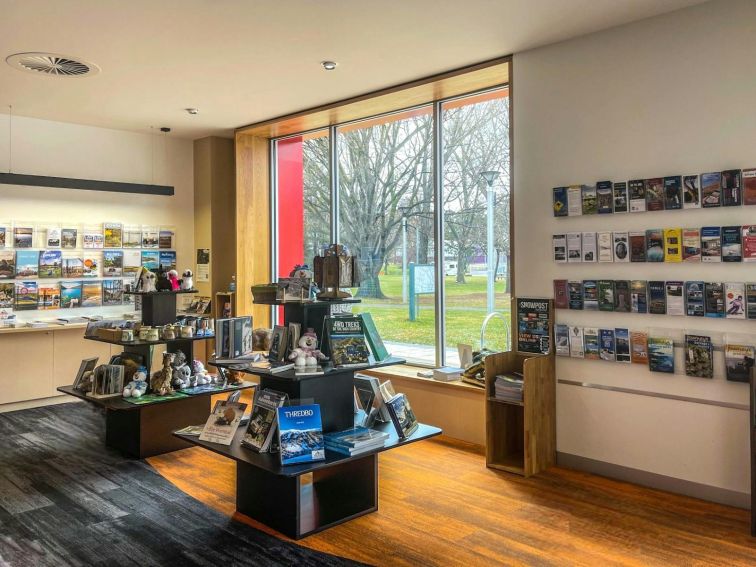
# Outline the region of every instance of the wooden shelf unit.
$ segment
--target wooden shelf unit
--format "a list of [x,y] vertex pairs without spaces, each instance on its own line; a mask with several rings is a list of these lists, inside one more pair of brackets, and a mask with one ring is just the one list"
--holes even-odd
[[[556,460],[556,396],[555,363],[553,355],[535,355],[505,352],[489,355],[485,361],[486,385],[486,463],[488,467],[514,473],[527,477],[553,466]],[[497,375],[520,371],[524,374],[523,404],[494,399],[494,383]]]

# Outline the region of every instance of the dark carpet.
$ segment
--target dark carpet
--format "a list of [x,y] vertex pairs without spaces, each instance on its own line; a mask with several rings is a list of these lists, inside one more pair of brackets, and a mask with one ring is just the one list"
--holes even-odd
[[76,566],[155,565],[228,567],[238,565],[346,566],[359,564],[344,559],[317,552],[283,541],[226,517],[187,495],[158,474],[146,462],[126,457],[104,446],[104,417],[88,404],[74,403],[0,414],[0,566]]

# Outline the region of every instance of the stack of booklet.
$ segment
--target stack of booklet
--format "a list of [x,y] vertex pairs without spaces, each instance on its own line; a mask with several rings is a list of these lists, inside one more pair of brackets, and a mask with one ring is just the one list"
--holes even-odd
[[508,401],[519,402],[523,402],[523,377],[519,376],[515,373],[502,375],[497,375],[494,385],[495,391],[495,398]]
[[389,435],[385,433],[359,426],[342,431],[325,434],[325,447],[329,450],[348,455],[354,456],[371,451],[384,446],[385,442]]

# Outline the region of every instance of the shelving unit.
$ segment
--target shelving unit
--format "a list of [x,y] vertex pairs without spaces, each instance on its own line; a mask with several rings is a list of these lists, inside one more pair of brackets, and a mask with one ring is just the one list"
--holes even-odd
[[[218,319],[236,316],[236,292],[232,291],[222,291],[216,292],[213,304],[213,310],[214,318]],[[227,302],[229,305],[230,313],[224,315],[225,306]]]
[[[486,392],[486,463],[488,467],[514,473],[527,477],[553,466],[556,460],[556,430],[555,401],[556,397],[555,364],[553,355],[538,356],[511,352],[491,354],[485,360]],[[523,402],[496,399],[494,395],[494,383],[497,375],[520,371],[524,374]]]
[[143,324],[151,326],[160,326],[172,323],[176,321],[177,307],[177,294],[199,293],[195,288],[191,290],[163,291],[156,292],[124,291],[124,295],[131,295],[140,296],[141,300],[141,311]]

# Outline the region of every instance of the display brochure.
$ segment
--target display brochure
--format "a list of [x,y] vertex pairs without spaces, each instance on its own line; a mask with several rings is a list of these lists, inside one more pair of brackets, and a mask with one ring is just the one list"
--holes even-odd
[[705,263],[721,262],[722,243],[721,242],[721,230],[719,226],[701,227],[701,261]]
[[[387,380],[380,384],[379,389],[380,395],[385,403],[397,394],[396,393],[393,387],[391,380]],[[387,419],[390,419],[390,415],[389,417],[387,413]]]
[[742,170],[743,198],[743,205],[756,205],[756,168],[751,168]]
[[398,435],[401,439],[405,439],[412,435],[417,429],[419,424],[411,407],[408,399],[405,394],[399,393],[389,400],[386,403],[392,421],[396,429]]
[[666,314],[666,298],[665,281],[648,281],[647,285],[648,293],[648,313],[656,315],[662,315]]
[[613,207],[614,196],[613,194],[612,181],[599,181],[596,185],[596,190],[597,210],[598,214],[610,214],[614,212]]
[[202,432],[199,437],[200,440],[224,445],[230,445],[239,426],[247,405],[246,403],[232,402],[225,400],[219,400],[215,404]]
[[652,178],[645,180],[646,204],[646,211],[659,211],[664,210],[664,195],[663,178]]
[[613,252],[613,237],[612,232],[597,232],[598,260],[601,263],[608,263],[614,261]]
[[702,317],[705,315],[704,292],[704,281],[685,281],[685,288],[686,310],[686,316]]
[[72,278],[83,277],[84,271],[84,261],[80,258],[75,258],[63,258],[63,268],[62,266],[63,273],[63,277],[68,278]]
[[646,332],[638,331],[632,331],[630,334],[631,356],[631,362],[639,364],[648,364],[648,351],[647,347],[648,335]]
[[682,228],[666,228],[663,232],[665,245],[664,254],[664,262],[677,263],[682,261],[682,247],[681,243],[682,239]]
[[563,217],[568,216],[568,196],[567,187],[555,187],[553,190],[553,213],[555,217]]
[[701,236],[699,228],[684,228],[682,231],[682,256],[683,262],[701,262]]
[[598,303],[600,311],[614,311],[614,282],[611,280],[598,280]]
[[98,307],[102,306],[102,285],[100,281],[89,282],[91,281],[86,281],[82,283],[82,300],[81,307]]
[[705,282],[704,287],[705,315],[707,317],[721,318],[725,316],[725,308],[724,291],[722,282]]
[[365,337],[363,321],[359,316],[340,316],[325,318],[324,325],[326,330],[324,334],[327,339],[330,350],[331,359],[335,367],[352,367],[365,365],[369,363],[369,352]]
[[570,356],[576,358],[584,358],[584,351],[583,330],[581,327],[573,326],[569,326],[569,342]]
[[11,279],[15,277],[15,254],[13,250],[0,250],[0,279]]
[[585,185],[581,187],[582,199],[582,211],[583,215],[590,215],[597,214],[598,210],[596,191],[596,187]]
[[283,361],[286,356],[286,349],[288,342],[288,327],[281,325],[274,325],[268,357],[268,361]]
[[646,262],[646,236],[645,232],[634,231],[629,233],[630,249],[630,262]]
[[84,230],[82,239],[83,241],[82,245],[84,249],[100,249],[104,248],[104,235],[100,229],[96,229],[92,230]]
[[122,224],[118,223],[104,223],[104,248],[122,248],[123,244],[122,235]]
[[552,238],[553,258],[555,263],[567,263],[567,234],[554,234]]
[[614,213],[624,213],[628,212],[628,191],[626,182],[617,182],[613,184],[614,208]]
[[[231,318],[230,331],[231,329],[231,336],[229,342],[231,358],[236,358],[251,353],[251,349],[249,353],[244,353],[244,331],[245,327],[243,318],[239,317]],[[248,339],[251,347],[251,320],[247,326],[250,335]]]
[[46,231],[46,248],[61,248],[61,232],[60,228],[54,227],[49,227]]
[[282,406],[288,398],[287,394],[266,388],[259,391],[255,397],[247,429],[242,439],[242,444],[258,452],[264,452],[268,451],[273,440],[276,436],[277,425],[277,409]]
[[141,226],[137,225],[125,225],[123,228],[123,234],[122,239],[124,248],[141,248],[142,244],[142,235]]
[[632,280],[630,283],[631,307],[631,312],[643,314],[648,312],[647,284],[645,280]]
[[568,305],[569,309],[580,310],[584,309],[583,286],[581,280],[571,280],[567,283],[568,291]]
[[681,209],[683,206],[683,195],[682,180],[681,176],[669,176],[663,178],[664,196],[664,204],[665,210],[672,210]]
[[78,230],[71,228],[63,228],[62,231],[61,239],[62,249],[76,249],[78,246]]
[[696,209],[701,207],[700,196],[700,189],[699,176],[696,174],[692,175],[687,175],[683,176],[683,209]]
[[39,265],[39,251],[32,251],[20,250],[16,252],[16,258],[15,262],[16,268],[16,277],[21,278],[34,278],[38,277],[39,273],[38,269]]
[[100,277],[100,269],[102,254],[96,251],[90,251],[85,253],[82,262],[82,277],[87,278],[96,278]]
[[721,204],[721,172],[701,173],[701,197],[702,207],[705,208],[719,207]]
[[[567,309],[570,303],[569,298],[569,294],[568,281],[564,279],[553,280],[554,294],[554,305],[556,309]],[[582,292],[581,294],[581,309],[582,307]]]
[[555,352],[556,356],[563,356],[568,357],[570,356],[569,337],[569,327],[565,324],[555,324],[554,328],[555,340]]
[[231,331],[231,320],[227,318],[225,319],[217,319],[215,327],[215,346],[216,360],[230,359],[231,349],[230,339]]
[[12,310],[14,306],[14,282],[0,282],[0,309],[5,311]]
[[57,283],[44,283],[39,285],[38,296],[38,309],[43,310],[60,309],[60,285]]
[[749,345],[731,344],[725,344],[724,351],[726,374],[726,380],[731,381],[749,383],[751,371],[754,365],[754,347]]
[[646,211],[646,193],[644,180],[640,179],[628,181],[629,201],[630,212],[642,212]]
[[756,262],[756,225],[746,225],[742,227],[742,258],[743,262]]
[[595,311],[599,309],[598,296],[598,285],[596,280],[583,280],[583,309]]
[[745,283],[727,282],[724,284],[725,300],[725,314],[726,318],[741,319],[746,319],[746,298]]
[[142,226],[142,248],[159,248],[159,228],[152,226]]
[[666,314],[672,316],[685,316],[684,285],[684,281],[666,281],[665,287],[666,293],[666,304],[667,302]]
[[581,262],[582,256],[582,251],[581,232],[571,232],[567,234],[567,254],[569,263],[577,263]]
[[721,229],[721,256],[723,262],[741,262],[743,257],[742,252],[741,234],[742,230],[742,226],[723,226]]
[[205,425],[190,425],[176,431],[173,433],[188,436],[197,437],[201,434],[204,429]]
[[160,249],[171,249],[174,247],[173,245],[175,233],[172,228],[161,227],[159,231],[158,241]]
[[374,418],[384,422],[389,422],[391,418],[384,402],[391,398],[396,394],[389,380],[382,384],[378,378],[357,373],[354,376],[354,381],[355,392],[362,408],[369,414],[375,414]]
[[78,281],[72,282],[65,281],[67,282],[61,282],[61,306],[63,309],[81,307],[82,282]]
[[599,333],[600,341],[600,357],[602,360],[614,362],[616,357],[615,337],[615,333],[614,329],[600,329]]
[[630,258],[629,239],[628,232],[613,232],[613,246],[614,262],[629,262]]
[[177,257],[175,251],[159,251],[159,264],[162,269],[166,271],[173,270],[177,270]]
[[14,239],[13,244],[15,248],[32,248],[34,239],[34,228],[32,227],[15,226],[13,230]]
[[646,232],[646,262],[664,262],[664,240],[663,229],[648,229]]
[[366,340],[376,362],[381,362],[387,360],[391,356],[382,340],[371,314],[368,312],[364,312],[360,314],[363,324]]
[[582,232],[582,262],[597,262],[597,237],[596,232]]
[[9,239],[9,227],[2,225],[0,225],[0,249],[4,248],[8,245]]
[[551,300],[539,298],[527,298],[517,297],[516,302],[517,328],[517,351],[541,354],[549,354],[551,350]]
[[36,310],[38,305],[38,289],[37,282],[29,281],[17,281],[15,284],[15,310],[19,311],[24,310]]
[[584,359],[596,360],[600,359],[600,353],[599,332],[598,328],[590,327],[584,327],[583,330],[584,352]]
[[622,312],[631,313],[631,301],[630,280],[614,280],[614,312]]
[[277,411],[278,415],[278,437],[280,450],[281,464],[286,465],[311,462],[325,460],[325,445],[323,436],[320,406],[316,404],[307,405],[279,407]]
[[616,362],[623,363],[631,363],[630,342],[630,333],[628,328],[614,328],[615,340],[615,350],[616,348],[615,358]]
[[155,250],[141,250],[141,259],[142,267],[154,272],[157,272],[160,266],[160,255],[159,251]]
[[746,315],[748,319],[756,319],[756,283],[745,283],[746,293],[746,300],[747,306],[746,311]]
[[567,188],[568,198],[568,216],[582,216],[582,189],[580,185],[572,185]]
[[713,346],[710,336],[691,334],[685,334],[685,372],[687,376],[706,378],[713,378]]
[[741,185],[741,170],[726,170],[721,172],[721,198],[722,206],[740,206],[742,202]]
[[134,278],[140,270],[141,266],[141,254],[139,250],[123,250],[123,276]]
[[675,369],[674,358],[674,344],[672,339],[667,337],[655,337],[649,336],[647,340],[648,350],[649,370],[655,372],[670,373],[674,373]]
[[123,274],[123,251],[119,250],[106,250],[103,254],[103,277],[121,277]]

